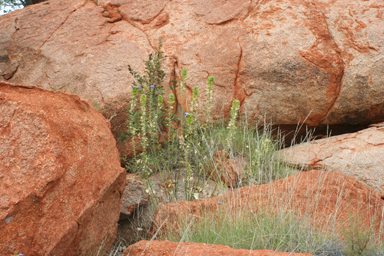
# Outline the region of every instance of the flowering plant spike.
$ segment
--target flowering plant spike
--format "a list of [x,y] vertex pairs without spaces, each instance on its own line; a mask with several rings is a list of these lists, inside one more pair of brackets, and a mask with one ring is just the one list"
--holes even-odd
[[147,97],[144,93],[142,96],[141,94],[140,103],[143,107],[146,103]]
[[169,96],[169,104],[172,105],[175,103],[175,97],[173,93],[172,92]]
[[193,88],[193,95],[192,96],[193,100],[197,100],[198,98],[198,87],[197,86]]
[[208,81],[207,83],[208,85],[208,89],[212,89],[214,80],[214,78],[215,77],[212,76],[208,77]]
[[163,105],[163,97],[164,96],[160,95],[158,97],[158,105],[161,106]]
[[188,80],[187,79],[187,69],[183,69],[181,74],[183,82],[184,81]]

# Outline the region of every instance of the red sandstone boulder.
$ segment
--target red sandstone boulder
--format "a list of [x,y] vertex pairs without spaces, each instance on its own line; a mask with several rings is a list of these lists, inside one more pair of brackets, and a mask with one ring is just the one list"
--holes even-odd
[[311,256],[312,254],[291,253],[287,252],[278,252],[267,250],[255,250],[233,249],[227,246],[219,245],[212,245],[200,243],[183,243],[164,241],[147,241],[143,240],[128,247],[123,254],[123,256],[134,256],[139,255],[143,256],[148,255],[148,256],[167,255],[181,255],[196,256],[200,255],[215,256],[230,256],[234,255],[239,256],[286,256],[290,255],[295,256]]
[[[208,76],[215,76],[213,114],[213,119],[228,114],[233,99],[240,99],[242,112],[255,121],[262,121],[265,115],[276,125],[295,125],[307,117],[306,123],[313,126],[321,124],[367,124],[384,120],[384,86],[382,82],[384,66],[384,5],[375,0],[357,1],[341,0],[337,1],[325,0],[304,1],[298,0],[277,1],[215,0],[144,0],[140,1],[122,0],[70,0],[66,1],[53,0],[0,16],[0,79],[19,83],[32,84],[76,94],[93,102],[107,119],[116,114],[112,121],[112,130],[117,140],[118,132],[126,130],[126,111],[133,79],[126,66],[131,65],[136,71],[143,73],[148,54],[153,52],[159,37],[163,37],[164,43],[166,78],[164,84],[168,88],[173,78],[178,77],[183,68],[188,68],[188,96],[195,85],[203,92]],[[120,153],[128,148],[118,144]],[[185,102],[180,103],[186,113]]]
[[367,129],[355,133],[340,135],[301,144],[282,150],[278,154],[285,159],[286,162],[292,165],[301,166],[309,169],[314,168],[325,169],[330,171],[342,173],[348,176],[353,176],[367,185],[377,190],[384,197],[384,123],[378,123]]
[[120,166],[118,153],[108,120],[92,107],[91,103],[77,96],[43,89],[33,86],[15,85],[0,81],[0,231],[0,255],[13,255],[21,253],[25,255],[94,255],[100,250],[108,250],[112,245],[115,238],[120,211],[121,197],[124,187],[126,172]]
[[295,175],[266,184],[255,186],[248,186],[237,189],[220,196],[210,199],[192,201],[194,202],[179,201],[160,206],[155,213],[151,234],[157,233],[160,239],[165,232],[172,232],[172,234],[179,234],[179,227],[193,219],[198,220],[204,210],[205,217],[210,216],[214,217],[220,209],[231,214],[242,212],[255,214],[260,210],[276,213],[280,211],[291,211],[300,217],[304,216],[312,221],[318,228],[334,228],[338,230],[348,224],[349,216],[362,217],[361,228],[368,228],[374,219],[378,225],[374,228],[379,228],[379,224],[382,218],[383,203],[378,193],[373,189],[359,182],[355,178],[332,172],[313,170]]

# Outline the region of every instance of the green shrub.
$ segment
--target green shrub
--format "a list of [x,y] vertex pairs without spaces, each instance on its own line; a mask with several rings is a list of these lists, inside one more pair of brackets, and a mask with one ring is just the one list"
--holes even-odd
[[368,229],[361,228],[365,226],[363,220],[363,216],[359,214],[353,216],[350,212],[349,215],[348,222],[346,227],[342,233],[345,239],[346,248],[343,251],[346,255],[351,256],[360,256],[373,254],[375,250],[378,245],[374,243],[374,237],[379,235],[374,231],[374,227],[378,225],[374,220]]

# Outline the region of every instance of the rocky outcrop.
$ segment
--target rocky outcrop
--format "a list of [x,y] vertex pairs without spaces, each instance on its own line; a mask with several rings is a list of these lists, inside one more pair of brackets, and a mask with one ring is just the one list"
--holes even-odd
[[190,202],[182,201],[175,202],[160,206],[155,215],[151,233],[161,237],[165,233],[179,234],[179,227],[193,219],[198,222],[204,211],[204,218],[215,218],[218,212],[223,211],[234,216],[240,212],[252,215],[261,211],[266,211],[271,214],[284,211],[296,214],[299,218],[304,217],[312,221],[312,224],[320,228],[336,229],[336,233],[348,224],[349,216],[362,218],[361,228],[369,228],[374,219],[377,225],[373,228],[379,228],[379,224],[382,218],[382,201],[378,193],[373,189],[359,182],[355,178],[332,172],[313,170],[265,184],[256,186],[247,186],[214,198]]
[[93,108],[90,102],[74,95],[51,91],[32,86],[17,85],[0,81],[0,221],[0,255],[13,255],[21,253],[25,255],[94,255],[99,251],[110,249],[115,238],[120,211],[121,197],[123,192],[126,174],[124,169],[120,167],[118,152],[110,128],[109,121]]
[[383,156],[384,148],[384,123],[380,123],[373,125],[367,129],[355,133],[340,135],[304,143],[283,150],[278,153],[288,164],[309,169],[317,168],[335,172],[342,173],[348,176],[353,176],[358,180],[375,189],[384,197],[384,160]]
[[[64,1],[53,0],[25,8],[0,17],[0,79],[21,83],[35,84],[45,88],[52,88],[76,94],[91,101],[108,118],[117,113],[111,121],[115,139],[119,137],[117,132],[125,130],[126,112],[133,78],[128,72],[127,65],[142,73],[148,54],[154,51],[160,36],[164,41],[165,68],[167,75],[164,84],[168,88],[173,78],[178,77],[183,68],[188,68],[187,94],[190,95],[194,85],[204,90],[208,76],[215,76],[214,91],[213,120],[229,113],[232,100],[237,99],[241,101],[241,111],[254,121],[263,121],[265,116],[275,125],[291,125],[304,120],[308,125],[315,126],[323,124],[346,125],[363,125],[384,120],[384,85],[382,80],[384,67],[384,5],[374,0],[361,1],[331,0],[300,1],[296,0],[281,1],[217,0],[189,0],[185,1],[155,0],[134,1],[126,0],[74,0]],[[186,113],[187,109],[185,102],[179,102]],[[181,96],[179,91],[175,91],[179,101]],[[121,153],[125,146],[118,144]]]
[[295,256],[311,256],[311,254],[300,253],[278,252],[267,250],[255,250],[233,249],[227,246],[219,245],[212,245],[200,243],[184,243],[164,241],[147,241],[143,240],[128,247],[123,254],[123,256],[149,255],[184,255],[195,256],[202,255],[217,256],[221,255],[226,256],[234,255],[241,256],[286,256],[290,255]]

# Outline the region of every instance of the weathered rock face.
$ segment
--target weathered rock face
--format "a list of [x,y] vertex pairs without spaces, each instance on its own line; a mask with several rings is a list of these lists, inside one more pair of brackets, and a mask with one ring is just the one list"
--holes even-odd
[[[283,124],[290,125],[306,119],[306,123],[313,126],[321,124],[350,125],[367,124],[384,120],[384,84],[382,79],[384,72],[384,4],[375,0],[360,1],[330,0],[303,1],[299,0],[278,1],[218,0],[174,0],[145,0],[141,1],[121,0],[100,0],[92,1],[80,0],[58,1],[53,0],[0,16],[0,79],[58,89],[76,94],[93,102],[107,118],[117,114],[111,123],[116,139],[118,131],[124,131],[130,89],[129,85],[133,80],[127,69],[128,63],[139,72],[143,72],[148,53],[153,52],[159,37],[164,38],[165,66],[168,75],[163,83],[168,87],[172,79],[180,74],[182,67],[189,70],[187,86],[191,89],[197,85],[203,92],[208,76],[215,76],[213,118],[228,114],[233,99],[240,99],[242,112],[255,121],[264,120],[264,115],[276,125]],[[176,93],[185,113],[187,108],[178,91]]]
[[282,157],[290,164],[300,166],[311,169],[316,168],[324,169],[335,172],[342,173],[348,176],[353,176],[367,185],[377,190],[384,197],[384,160],[383,156],[384,150],[384,123],[378,123],[367,129],[354,133],[336,136],[300,144],[283,150],[277,153]]
[[359,182],[355,178],[332,172],[313,170],[258,186],[247,186],[211,199],[192,201],[194,202],[179,201],[160,206],[157,210],[151,230],[154,235],[155,231],[161,238],[165,231],[179,234],[179,227],[193,218],[198,220],[204,210],[205,217],[210,216],[214,217],[219,211],[233,211],[234,215],[242,211],[247,214],[256,213],[260,210],[266,210],[272,214],[283,211],[291,211],[300,217],[304,216],[312,221],[318,228],[336,228],[336,232],[346,226],[350,215],[362,218],[362,227],[370,227],[372,220],[376,220],[377,225],[381,221],[382,201],[378,193],[373,189]]
[[141,206],[149,200],[149,196],[141,179],[138,175],[134,174],[128,174],[127,177],[124,192],[122,198],[121,211],[120,216],[120,220],[125,219],[131,215],[136,208]]
[[22,253],[26,255],[92,255],[102,248],[109,249],[115,238],[120,211],[121,197],[124,187],[126,172],[120,166],[117,148],[107,120],[93,108],[90,102],[73,95],[46,90],[33,86],[15,85],[0,81],[0,231],[0,255],[9,255]]
[[274,255],[282,256],[286,256],[290,255],[295,256],[310,256],[313,254],[307,254],[283,252],[278,252],[267,250],[255,250],[233,249],[227,246],[219,245],[212,245],[200,243],[183,243],[164,241],[147,241],[143,240],[128,247],[123,254],[123,256],[150,255],[183,255],[196,256],[201,255],[218,256],[223,255],[228,256],[232,255],[243,256],[270,256]]

